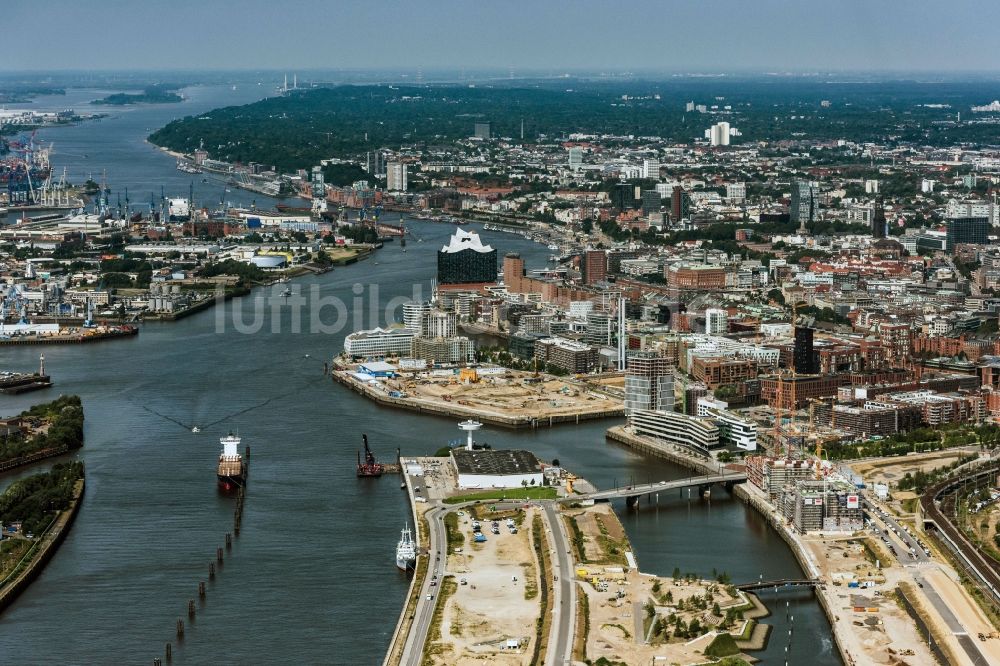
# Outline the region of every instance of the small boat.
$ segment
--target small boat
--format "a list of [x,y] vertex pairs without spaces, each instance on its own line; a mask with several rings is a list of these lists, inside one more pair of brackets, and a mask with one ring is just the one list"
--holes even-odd
[[194,433],[199,433],[202,431],[201,430],[198,426],[194,426],[191,428],[191,432]]

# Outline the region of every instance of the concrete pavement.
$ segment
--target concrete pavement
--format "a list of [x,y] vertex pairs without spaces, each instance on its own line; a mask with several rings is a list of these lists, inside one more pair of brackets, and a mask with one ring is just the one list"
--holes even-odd
[[[438,506],[428,510],[425,514],[429,527],[428,560],[428,569],[419,593],[411,627],[406,639],[400,664],[408,666],[420,664],[437,601],[439,587],[444,566],[444,561],[441,554],[446,548],[447,543],[444,518],[450,509]],[[434,575],[438,576],[438,586],[431,586]]]
[[990,662],[980,651],[976,643],[969,635],[966,629],[958,619],[947,604],[932,586],[921,576],[915,573],[914,578],[918,583],[924,596],[928,599],[954,636],[974,666],[990,666]]
[[571,663],[575,631],[576,591],[573,582],[574,578],[573,564],[570,552],[569,540],[565,532],[565,527],[555,510],[555,504],[551,502],[542,503],[544,517],[555,549],[550,575],[557,576],[558,580],[554,585],[553,615],[545,661],[546,666],[563,666]]

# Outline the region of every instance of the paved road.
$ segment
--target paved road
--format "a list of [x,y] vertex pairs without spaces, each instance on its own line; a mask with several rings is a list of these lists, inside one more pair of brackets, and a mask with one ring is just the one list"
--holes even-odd
[[435,574],[438,576],[437,583],[441,582],[445,559],[439,559],[439,553],[444,552],[447,543],[444,516],[450,511],[447,507],[432,507],[425,515],[429,524],[430,539],[427,545],[429,562],[428,571],[419,594],[414,614],[414,620],[406,640],[400,664],[408,666],[420,664],[437,601],[439,587],[430,585]]
[[914,575],[915,579],[930,602],[944,621],[948,628],[954,635],[974,666],[990,666],[990,662],[980,651],[975,642],[944,600],[940,597],[931,585],[927,583],[920,575]]
[[552,666],[559,666],[571,663],[574,638],[576,607],[573,564],[570,553],[569,540],[564,532],[565,526],[556,513],[554,502],[543,503],[543,515],[548,525],[556,552],[552,560],[553,571],[549,575],[559,576],[555,586],[553,615],[548,644],[551,648],[547,651],[545,663]]
[[[925,563],[931,559],[917,541],[915,537],[907,533],[899,522],[888,512],[880,513],[880,507],[863,498],[864,507],[870,517],[878,522],[882,532],[879,536],[885,536],[892,545],[897,546],[896,557],[901,564]],[[910,557],[910,548],[914,551],[915,557]],[[901,545],[902,549],[897,548]],[[893,527],[896,531],[892,531]]]

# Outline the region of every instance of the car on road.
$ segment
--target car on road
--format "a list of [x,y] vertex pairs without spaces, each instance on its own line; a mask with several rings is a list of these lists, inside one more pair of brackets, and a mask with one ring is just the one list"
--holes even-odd
[[463,577],[463,578],[460,579],[460,584],[463,585],[467,585],[467,579]]
[[434,598],[432,594],[428,594],[426,597],[427,600],[433,600],[433,598]]
[[430,584],[430,586],[437,586],[437,582],[436,580],[432,580]]

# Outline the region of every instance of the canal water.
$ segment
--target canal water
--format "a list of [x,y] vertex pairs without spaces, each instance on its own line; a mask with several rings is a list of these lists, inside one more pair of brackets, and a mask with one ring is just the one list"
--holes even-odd
[[[339,315],[331,297],[362,310],[366,327],[395,298],[429,294],[438,250],[455,228],[413,220],[406,250],[392,242],[370,259],[323,275],[297,279],[291,287],[307,298],[301,308],[265,289],[175,323],[149,323],[136,338],[79,346],[0,348],[0,368],[32,370],[42,351],[56,386],[50,391],[0,399],[0,415],[8,415],[60,393],[80,394],[86,411],[87,496],[74,528],[41,577],[0,617],[0,653],[35,663],[149,662],[174,635],[174,629],[232,525],[233,499],[218,493],[214,476],[220,437],[233,430],[251,447],[250,476],[242,531],[174,657],[177,664],[210,662],[375,664],[382,660],[408,586],[394,566],[394,546],[410,512],[396,478],[357,480],[353,471],[362,432],[384,461],[398,448],[408,455],[429,454],[460,435],[454,420],[389,410],[370,403],[323,376],[323,362],[341,350],[346,331],[320,332],[309,325],[314,310],[328,326]],[[616,504],[643,570],[668,576],[675,568],[704,575],[726,571],[735,582],[801,575],[789,549],[758,514],[716,488],[711,500],[688,499],[685,493],[664,495],[632,512]],[[171,159],[141,142],[146,132],[173,117],[231,103],[229,87],[190,89],[191,102],[169,108],[141,107],[94,124],[46,131],[58,148],[107,167],[122,187],[187,186]],[[526,448],[605,487],[625,482],[679,478],[689,473],[673,464],[643,457],[604,439],[612,420],[528,431],[483,430],[480,438],[498,446]],[[840,664],[825,617],[809,592],[763,597],[773,609],[775,630],[768,651],[757,654],[770,664]],[[483,239],[503,252],[519,251],[531,268],[543,266],[549,250],[513,235],[482,231]],[[239,332],[252,327],[255,313],[263,313],[264,325],[253,333]],[[302,328],[293,329],[298,309]]]

